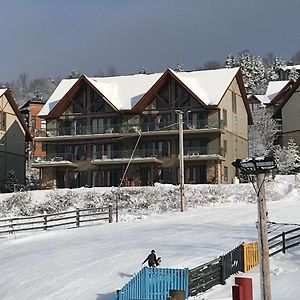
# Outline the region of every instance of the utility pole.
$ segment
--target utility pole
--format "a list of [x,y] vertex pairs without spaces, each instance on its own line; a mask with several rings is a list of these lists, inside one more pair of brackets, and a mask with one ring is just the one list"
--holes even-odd
[[271,300],[270,274],[269,259],[268,233],[267,224],[267,214],[265,194],[265,186],[264,182],[265,174],[256,174],[257,181],[257,185],[258,217],[258,227],[259,247],[260,269],[261,300]]
[[269,265],[269,250],[268,239],[267,216],[267,212],[265,194],[265,176],[272,170],[276,169],[276,163],[273,156],[266,156],[262,157],[251,158],[241,159],[237,159],[231,164],[234,166],[245,174],[250,175],[256,175],[256,179],[257,189],[254,185],[253,177],[249,177],[252,183],[256,192],[257,197],[258,213],[258,228],[259,248],[260,280],[261,296],[261,300],[271,300],[270,270]]
[[179,111],[178,113],[179,119],[179,153],[180,173],[180,208],[182,213],[184,210],[185,197],[184,194],[184,152],[183,133],[183,116],[184,112],[183,111]]

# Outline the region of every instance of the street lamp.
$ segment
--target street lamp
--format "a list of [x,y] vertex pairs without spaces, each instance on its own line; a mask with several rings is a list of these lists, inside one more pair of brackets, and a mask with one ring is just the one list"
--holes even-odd
[[265,157],[261,157],[242,159],[236,159],[232,164],[243,173],[247,175],[256,175],[257,183],[257,189],[255,189],[257,195],[258,207],[258,228],[259,246],[260,268],[261,300],[271,300],[270,276],[269,257],[268,235],[267,226],[267,214],[265,194],[265,174],[272,170],[276,168],[276,164],[273,158],[268,156],[263,156]]

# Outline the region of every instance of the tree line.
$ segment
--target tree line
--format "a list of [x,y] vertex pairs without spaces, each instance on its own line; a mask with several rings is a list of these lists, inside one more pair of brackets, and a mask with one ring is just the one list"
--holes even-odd
[[[283,59],[280,55],[276,55],[272,52],[268,53],[263,57],[253,54],[248,50],[243,50],[237,55],[230,54],[221,62],[217,60],[209,60],[201,66],[196,67],[192,70],[205,70],[223,68],[241,67],[242,72],[245,85],[249,92],[256,94],[263,94],[269,81],[274,81],[279,79],[278,70],[283,67],[290,65],[295,65],[300,64],[300,51],[296,52],[291,58],[287,60]],[[56,77],[42,77],[31,79],[28,73],[24,72],[19,74],[15,80],[4,82],[0,82],[0,87],[6,87],[11,89],[18,105],[21,105],[27,101],[37,96],[46,101],[60,82],[62,78],[58,76]],[[91,76],[101,77],[125,75],[119,72],[115,66],[112,65],[108,67],[106,72],[100,70]],[[79,78],[81,74],[79,71],[73,70],[66,76],[63,78]],[[177,71],[185,71],[184,65],[181,62],[170,68],[174,68]],[[293,68],[289,74],[289,79],[297,79],[299,75]],[[148,73],[145,67],[143,67],[136,73],[146,74]]]

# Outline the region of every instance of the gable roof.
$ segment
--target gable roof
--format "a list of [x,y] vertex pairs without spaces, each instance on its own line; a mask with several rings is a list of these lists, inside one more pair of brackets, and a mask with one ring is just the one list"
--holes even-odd
[[183,85],[198,100],[206,106],[214,106],[218,105],[234,78],[237,77],[238,82],[240,87],[245,105],[249,116],[250,112],[247,107],[247,98],[244,90],[239,68],[231,68],[233,69],[224,68],[224,69],[183,72],[176,72],[171,69],[167,69],[164,73],[146,74],[140,74],[123,76],[109,77],[89,77],[84,75],[77,79],[63,79],[48,100],[40,112],[38,116],[48,116],[52,111],[57,109],[68,95],[71,95],[72,90],[76,90],[80,82],[85,81],[90,85],[116,110],[130,110],[139,106],[147,99],[153,90],[157,90],[166,76],[170,75]]
[[300,85],[300,76],[296,81],[296,82],[293,81],[289,88],[283,97],[283,99],[277,107],[273,114],[273,117],[280,117],[282,109],[287,102],[288,102],[291,97],[296,91]]
[[0,89],[0,97],[4,95],[5,95],[14,112],[18,119],[25,132],[25,137],[27,141],[32,141],[32,137],[30,132],[27,126],[24,121],[16,103],[10,90],[6,88],[2,89]]
[[192,92],[207,105],[218,105],[223,96],[226,91],[240,68],[223,68],[225,69],[207,70],[188,72],[176,72],[170,69],[169,70]]
[[84,75],[77,79],[63,79],[48,100],[40,112],[38,116],[47,116],[66,95],[73,88],[81,81],[85,80],[113,106],[117,110],[130,110],[160,77],[163,73],[157,73],[155,74],[140,74],[123,76],[109,77],[89,77]]
[[276,103],[276,100],[281,97],[283,93],[287,91],[290,86],[294,81],[290,80],[285,80],[283,81],[270,81],[268,84],[266,92],[264,96],[264,101],[263,103],[267,105],[271,105]]

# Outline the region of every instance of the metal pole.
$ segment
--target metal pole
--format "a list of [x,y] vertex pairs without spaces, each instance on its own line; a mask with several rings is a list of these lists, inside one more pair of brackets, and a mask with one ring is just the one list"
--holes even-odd
[[258,228],[259,246],[260,268],[260,276],[261,298],[263,300],[271,300],[270,276],[269,257],[268,235],[267,222],[267,214],[265,194],[264,174],[257,174],[257,193],[258,199],[257,197],[258,205]]
[[179,153],[180,171],[180,207],[182,213],[184,210],[184,153],[183,134],[183,112],[179,112]]
[[116,195],[116,222],[120,221],[119,220],[119,196],[120,189],[122,185],[126,175],[127,171],[132,160],[136,150],[142,134],[140,130],[137,130],[137,132],[139,135],[138,139],[137,140],[133,150],[131,154],[131,156],[127,164],[124,172],[120,182],[118,188]]

